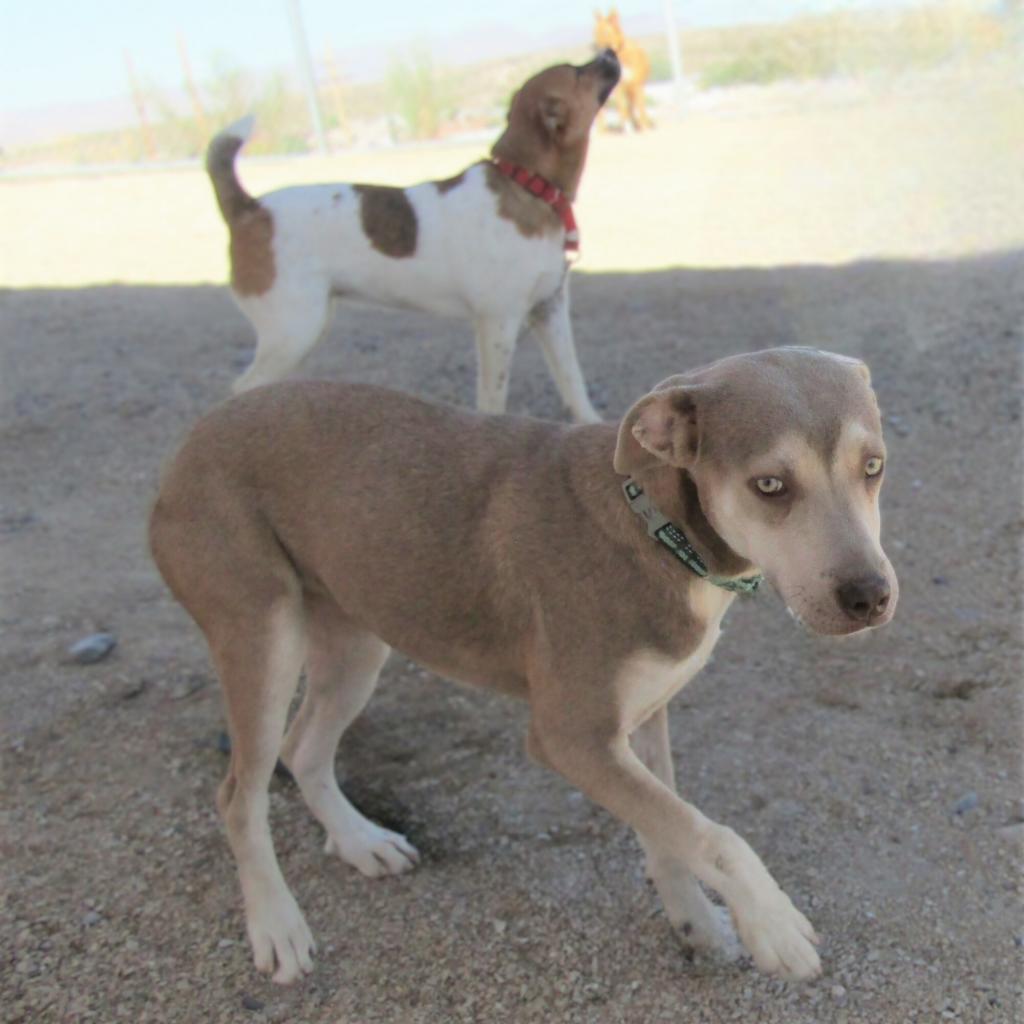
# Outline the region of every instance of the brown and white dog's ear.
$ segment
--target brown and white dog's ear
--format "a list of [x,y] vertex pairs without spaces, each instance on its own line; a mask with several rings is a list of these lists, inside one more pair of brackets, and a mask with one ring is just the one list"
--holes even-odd
[[569,106],[564,100],[556,96],[546,96],[541,100],[539,108],[540,121],[547,135],[553,138],[561,137],[568,125],[570,114]]
[[691,384],[656,390],[643,397],[627,412],[620,425],[613,465],[616,472],[626,476],[662,463],[682,468],[690,467],[696,460],[699,441],[696,395],[699,389]]

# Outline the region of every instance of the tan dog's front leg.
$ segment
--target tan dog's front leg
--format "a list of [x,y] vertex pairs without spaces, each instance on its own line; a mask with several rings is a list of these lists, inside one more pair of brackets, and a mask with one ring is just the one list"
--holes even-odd
[[820,962],[814,944],[818,940],[810,923],[793,905],[746,842],[730,828],[715,823],[670,790],[640,762],[623,733],[608,735],[588,726],[586,716],[577,714],[572,722],[560,714],[555,722],[544,722],[534,711],[530,736],[530,751],[639,834],[658,874],[666,864],[681,863],[700,880],[723,895],[743,943],[760,969],[793,980],[811,979],[820,973]]
[[[687,951],[721,955],[731,961],[742,953],[728,910],[712,903],[702,890],[696,877],[678,856],[665,860],[656,856],[657,852],[638,833],[638,838],[645,852],[647,875],[656,886],[670,922]],[[632,747],[646,768],[671,791],[675,792],[674,766],[672,762],[667,707],[662,707],[634,731],[630,738]]]

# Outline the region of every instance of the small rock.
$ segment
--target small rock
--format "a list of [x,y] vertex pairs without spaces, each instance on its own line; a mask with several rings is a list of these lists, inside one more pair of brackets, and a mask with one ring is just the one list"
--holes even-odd
[[949,581],[947,577],[941,575],[937,575],[932,578],[932,584],[941,586],[948,585]]
[[495,932],[500,935],[504,934],[507,928],[507,922],[500,919],[494,919],[492,922]]
[[82,920],[83,925],[87,927],[93,927],[101,921],[101,915],[93,909],[83,915]]
[[263,1009],[265,1004],[257,998],[247,994],[244,994],[241,1001],[242,1007],[248,1011],[257,1012]]
[[977,808],[980,804],[979,798],[976,792],[970,791],[956,801],[952,808],[953,815],[962,815]]
[[223,938],[218,941],[218,949],[224,949],[229,948],[234,946],[234,941],[227,938]]
[[129,681],[117,691],[117,696],[119,700],[132,700],[141,695],[146,689],[148,684],[146,679],[142,678],[133,681]]
[[1018,934],[1013,936],[1014,945],[1018,948],[1024,948],[1024,934]]
[[171,700],[181,700],[186,698],[204,688],[207,684],[206,678],[198,674],[190,674],[174,686],[170,693]]
[[96,663],[107,657],[117,644],[117,638],[111,633],[96,633],[80,639],[69,648],[68,652],[73,661],[83,665]]
[[999,828],[997,831],[1000,837],[1010,842],[1017,843],[1024,843],[1024,822],[1021,822]]
[[830,993],[833,1000],[839,1003],[845,1002],[847,997],[847,990],[843,985],[838,984],[831,986]]

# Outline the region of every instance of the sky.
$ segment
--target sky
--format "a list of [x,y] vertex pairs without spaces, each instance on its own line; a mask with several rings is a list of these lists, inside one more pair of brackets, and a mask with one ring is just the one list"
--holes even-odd
[[[173,0],[0,0],[0,112],[121,97],[129,93],[124,53],[129,52],[143,83],[176,90],[182,79],[176,40],[179,32],[186,41],[195,73],[201,80],[218,57],[231,65],[260,69],[292,66],[293,56],[286,0]],[[348,74],[365,78],[414,41],[423,41],[442,51],[438,57],[453,62],[543,47],[548,34],[564,35],[578,23],[581,45],[589,41],[595,0],[518,0],[514,3],[485,5],[475,0],[389,0],[375,4],[345,0],[302,0],[301,7],[312,51],[318,55],[330,44]],[[780,20],[799,15],[833,10],[914,5],[915,0],[675,0],[673,6],[679,27]],[[617,6],[628,33],[631,23],[652,27],[660,23],[662,0],[618,0]]]

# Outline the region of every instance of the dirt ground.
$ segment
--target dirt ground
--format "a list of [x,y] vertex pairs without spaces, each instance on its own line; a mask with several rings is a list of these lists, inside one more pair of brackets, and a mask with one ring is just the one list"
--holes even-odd
[[[337,764],[349,795],[369,814],[406,832],[425,857],[412,875],[372,883],[323,853],[319,829],[286,779],[273,782],[272,821],[281,865],[321,945],[314,975],[282,991],[251,968],[234,869],[212,801],[224,768],[219,695],[199,635],[162,586],[144,548],[144,521],[161,462],[194,419],[222,396],[251,351],[249,328],[221,286],[191,283],[220,278],[222,243],[213,215],[197,172],[0,184],[6,290],[0,292],[0,707],[0,1008],[3,1021],[264,1021],[411,1024],[522,1022],[1007,1022],[1019,1019],[1024,932],[1021,910],[1021,332],[1024,321],[1024,181],[1020,173],[1021,98],[946,95],[842,98],[823,105],[759,100],[700,112],[647,138],[599,139],[580,211],[586,263],[572,285],[577,346],[597,403],[612,418],[661,377],[729,353],[777,344],[813,343],[869,361],[886,418],[890,459],[883,499],[885,545],[901,577],[901,608],[885,632],[836,644],[799,632],[772,594],[736,602],[712,663],[672,704],[672,731],[680,789],[709,815],[740,830],[823,935],[823,979],[791,986],[738,966],[686,962],[647,884],[636,842],[622,826],[525,758],[523,707],[451,685],[394,656],[373,703],[343,741]],[[466,405],[473,397],[474,359],[468,326],[409,313],[343,310],[303,372],[386,384]],[[511,411],[558,418],[563,414],[536,347],[524,341],[514,362]],[[361,156],[367,176],[383,180],[389,164],[444,167],[451,150]],[[95,666],[72,663],[68,646],[99,629],[117,634],[116,650]],[[286,179],[296,162],[253,169]]]

